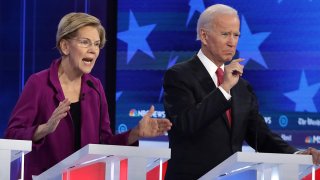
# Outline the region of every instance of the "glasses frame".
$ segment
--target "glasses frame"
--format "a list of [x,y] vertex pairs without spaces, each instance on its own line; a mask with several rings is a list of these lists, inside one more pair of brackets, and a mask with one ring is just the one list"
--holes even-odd
[[70,40],[74,40],[78,42],[77,44],[81,47],[86,48],[90,48],[92,47],[96,49],[101,49],[101,44],[100,40],[94,42],[92,41],[88,38],[70,38]]

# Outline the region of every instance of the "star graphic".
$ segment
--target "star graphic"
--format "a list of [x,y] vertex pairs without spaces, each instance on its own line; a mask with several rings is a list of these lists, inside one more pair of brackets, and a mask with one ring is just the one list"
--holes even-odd
[[150,56],[154,59],[154,56],[152,51],[146,39],[154,28],[155,28],[156,24],[149,25],[143,26],[139,26],[136,19],[131,11],[130,10],[129,24],[129,28],[128,30],[123,32],[119,32],[117,35],[119,39],[127,43],[128,44],[127,57],[127,64],[129,63],[134,55],[137,51],[138,50],[140,50]]
[[203,0],[190,0],[189,3],[190,8],[187,21],[186,24],[187,27],[192,17],[195,12],[196,11],[200,12],[200,13],[204,11],[205,10],[205,6]]
[[320,88],[320,83],[314,84],[309,86],[307,82],[307,79],[304,72],[303,70],[302,73],[300,81],[299,89],[289,92],[283,94],[296,104],[295,111],[299,111],[303,112],[304,111],[313,112],[317,112],[316,106],[315,105],[313,101],[313,97],[316,95]]
[[[283,0],[278,0],[279,5]],[[309,0],[309,2],[312,2],[312,0]]]
[[264,32],[260,33],[252,34],[244,17],[243,15],[242,17],[241,24],[241,38],[239,39],[238,50],[240,55],[238,56],[244,59],[243,64],[247,64],[250,59],[256,62],[266,68],[268,68],[260,52],[259,47],[263,42],[269,35],[271,33],[267,32]]
[[116,93],[116,100],[117,102],[123,93],[123,91],[119,91],[117,92]]
[[[172,54],[169,59],[168,66],[167,64],[167,69],[171,68],[172,66],[176,64],[176,62],[179,57],[180,56],[174,56],[176,57],[172,58]],[[158,100],[160,102],[163,96],[163,92],[164,90],[162,86]]]

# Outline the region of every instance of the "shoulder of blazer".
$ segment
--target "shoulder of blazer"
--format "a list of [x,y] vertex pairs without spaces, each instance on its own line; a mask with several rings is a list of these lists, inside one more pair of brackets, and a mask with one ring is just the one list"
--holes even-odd
[[169,69],[168,71],[182,72],[184,74],[195,74],[199,75],[199,74],[204,76],[209,75],[206,70],[204,66],[201,62],[197,55],[194,55],[193,57],[186,61],[185,61],[178,63]]
[[210,92],[215,86],[214,82],[213,81],[205,67],[197,56],[195,55],[190,59],[186,61],[177,64],[171,68],[165,73],[164,80],[164,85],[165,85],[169,82],[180,81],[191,86],[195,87],[199,87],[201,86],[206,92]]

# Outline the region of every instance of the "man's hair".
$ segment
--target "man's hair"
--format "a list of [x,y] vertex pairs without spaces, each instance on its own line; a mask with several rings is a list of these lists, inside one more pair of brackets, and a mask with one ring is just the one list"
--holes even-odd
[[106,40],[105,30],[103,26],[101,24],[99,19],[91,15],[84,13],[79,13],[74,12],[67,14],[61,19],[59,23],[58,28],[56,35],[56,46],[62,55],[62,52],[60,48],[60,41],[63,39],[69,39],[73,38],[78,34],[76,34],[79,29],[86,26],[91,26],[96,28],[99,34],[100,42],[100,48],[103,48],[105,44]]
[[216,4],[209,7],[203,12],[201,14],[198,20],[197,25],[197,40],[200,40],[200,29],[203,28],[208,29],[212,28],[212,22],[213,22],[216,15],[221,14],[233,14],[238,16],[238,11],[233,8],[229,6],[221,4]]

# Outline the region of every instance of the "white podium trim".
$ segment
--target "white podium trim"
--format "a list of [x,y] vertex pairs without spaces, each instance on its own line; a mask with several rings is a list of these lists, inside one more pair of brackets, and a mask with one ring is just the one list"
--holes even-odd
[[[279,173],[282,169],[280,168],[287,169],[289,165],[291,169],[295,170],[291,172],[286,172],[286,175],[298,176],[298,172],[293,172],[296,170],[291,166],[296,166],[297,171],[304,170],[306,166],[312,166],[313,164],[311,155],[288,154],[268,153],[264,153],[242,152],[237,152],[207,173],[200,178],[200,180],[207,180],[216,179],[222,176],[243,171],[243,170],[254,169],[260,170],[275,167],[279,169]],[[298,168],[300,165],[300,169]],[[289,179],[292,180],[294,179]]]
[[24,155],[31,151],[32,149],[32,141],[20,140],[4,139],[0,139],[0,179],[3,180],[10,180],[11,162],[19,158],[20,157],[22,157],[21,168],[21,180],[25,179],[24,178],[23,176],[24,174]]
[[[33,176],[33,180],[42,179],[61,179],[61,173],[65,170],[75,167],[80,166],[85,163],[94,159],[114,159],[119,160],[123,159],[128,158],[128,176],[132,175],[141,179],[143,173],[145,174],[142,169],[142,168],[146,169],[146,160],[150,158],[158,159],[159,158],[166,159],[170,159],[171,155],[171,150],[168,148],[149,148],[129,146],[106,145],[94,144],[89,144],[87,145],[68,157],[46,171],[37,176]],[[138,168],[142,170],[140,174],[136,174],[136,169]],[[130,169],[135,169],[134,172]]]

